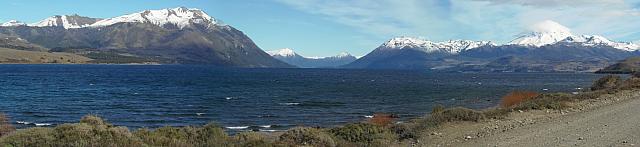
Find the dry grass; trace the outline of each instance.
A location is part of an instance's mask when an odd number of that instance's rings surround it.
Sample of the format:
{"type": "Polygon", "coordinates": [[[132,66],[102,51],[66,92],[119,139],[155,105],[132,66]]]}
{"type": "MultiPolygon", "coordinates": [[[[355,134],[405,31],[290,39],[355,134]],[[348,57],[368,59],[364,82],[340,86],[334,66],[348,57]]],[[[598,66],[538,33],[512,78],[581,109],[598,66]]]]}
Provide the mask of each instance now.
{"type": "Polygon", "coordinates": [[[539,94],[535,92],[525,91],[513,91],[502,97],[501,103],[500,105],[504,108],[510,107],[521,103],[525,101],[530,100],[538,96],[539,94]]]}
{"type": "Polygon", "coordinates": [[[3,113],[0,113],[0,136],[3,136],[15,131],[15,127],[12,126],[10,122],[8,117],[3,113]]]}

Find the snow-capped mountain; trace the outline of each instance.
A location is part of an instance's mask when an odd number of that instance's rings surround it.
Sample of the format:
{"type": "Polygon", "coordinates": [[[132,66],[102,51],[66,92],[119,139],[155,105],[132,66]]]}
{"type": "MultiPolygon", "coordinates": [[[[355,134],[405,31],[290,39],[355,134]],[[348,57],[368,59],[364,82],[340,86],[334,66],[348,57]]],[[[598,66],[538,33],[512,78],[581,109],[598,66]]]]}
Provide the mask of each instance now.
{"type": "Polygon", "coordinates": [[[517,45],[537,47],[556,43],[568,37],[573,36],[569,28],[565,27],[554,21],[547,20],[534,25],[531,29],[535,32],[528,33],[520,36],[508,43],[510,45],[517,45]]]}
{"type": "Polygon", "coordinates": [[[581,45],[587,47],[603,46],[607,46],[622,50],[629,51],[635,51],[640,49],[640,45],[632,43],[620,42],[615,42],[608,39],[602,36],[596,35],[575,35],[571,33],[570,29],[556,22],[549,20],[547,20],[534,25],[531,29],[535,32],[528,33],[516,38],[506,45],[516,45],[534,47],[539,47],[547,45],[551,45],[559,43],[568,44],[574,44],[581,45]]]}
{"type": "MultiPolygon", "coordinates": [[[[247,67],[294,67],[270,56],[261,49],[244,33],[215,19],[201,10],[179,7],[175,8],[156,10],[148,10],[122,16],[105,19],[100,19],[71,15],[54,16],[23,27],[0,27],[0,34],[23,39],[30,43],[42,46],[52,52],[89,52],[100,55],[108,55],[110,59],[95,59],[99,63],[144,63],[177,64],[206,64],[220,66],[247,67]]],[[[91,57],[100,58],[96,56],[91,57]]]]}
{"type": "Polygon", "coordinates": [[[62,27],[66,29],[70,29],[87,27],[88,26],[100,20],[101,19],[85,17],[77,15],[56,15],[32,24],[29,24],[29,26],[36,27],[62,27]]]}
{"type": "Polygon", "coordinates": [[[607,46],[622,50],[629,51],[635,51],[640,49],[640,45],[634,43],[622,42],[614,42],[602,36],[596,35],[583,35],[579,36],[570,36],[559,42],[560,43],[575,43],[582,46],[588,47],[607,46]]]}
{"type": "Polygon", "coordinates": [[[325,57],[305,57],[296,53],[290,48],[286,48],[277,50],[267,51],[268,54],[277,59],[292,65],[303,68],[332,68],[341,66],[352,62],[356,60],[357,58],[349,53],[343,52],[335,56],[325,57]]]}
{"type": "Polygon", "coordinates": [[[483,46],[494,46],[496,45],[488,41],[481,41],[459,40],[453,40],[442,42],[434,42],[422,39],[411,37],[396,37],[386,42],[378,48],[383,50],[404,49],[413,49],[420,50],[424,51],[428,53],[434,53],[434,52],[455,54],[459,53],[463,51],[472,49],[483,46]]]}
{"type": "Polygon", "coordinates": [[[210,16],[206,13],[199,9],[192,8],[178,7],[179,8],[156,10],[148,10],[140,12],[117,17],[105,19],[97,22],[89,26],[92,27],[101,27],[108,26],[119,23],[149,23],[157,25],[163,27],[168,24],[177,26],[179,28],[184,28],[193,24],[199,24],[226,25],[222,23],[222,22],[210,16]]]}
{"type": "Polygon", "coordinates": [[[292,49],[288,48],[285,48],[283,49],[268,51],[265,51],[271,56],[275,56],[288,57],[299,56],[299,55],[295,53],[292,49]]]}
{"type": "Polygon", "coordinates": [[[50,17],[35,23],[30,24],[27,26],[38,27],[62,27],[66,29],[73,29],[89,27],[102,27],[109,26],[120,23],[148,23],[163,27],[167,25],[171,25],[182,29],[186,27],[191,26],[194,24],[223,26],[227,25],[216,19],[210,16],[202,10],[193,8],[178,7],[178,8],[155,10],[146,10],[141,12],[105,19],[99,19],[79,16],[77,15],[58,15],[50,17]]]}
{"type": "Polygon", "coordinates": [[[16,20],[11,20],[7,22],[1,24],[0,26],[4,27],[19,26],[26,26],[26,23],[21,22],[16,20]]]}

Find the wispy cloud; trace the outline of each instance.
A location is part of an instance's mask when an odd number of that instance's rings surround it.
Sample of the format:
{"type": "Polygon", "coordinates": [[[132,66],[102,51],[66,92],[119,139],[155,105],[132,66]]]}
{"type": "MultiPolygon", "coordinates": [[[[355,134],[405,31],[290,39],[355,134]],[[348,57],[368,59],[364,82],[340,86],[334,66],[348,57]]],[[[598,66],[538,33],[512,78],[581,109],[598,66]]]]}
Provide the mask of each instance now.
{"type": "Polygon", "coordinates": [[[474,0],[477,1],[482,1],[489,2],[491,3],[500,5],[501,4],[514,4],[526,6],[545,7],[565,7],[588,6],[596,5],[605,6],[615,6],[624,5],[626,1],[622,0],[474,0]]]}
{"type": "Polygon", "coordinates": [[[328,20],[343,24],[376,37],[386,37],[403,35],[416,36],[423,36],[429,39],[437,40],[460,39],[493,40],[500,42],[510,41],[513,36],[523,32],[532,24],[545,20],[554,20],[570,28],[574,33],[583,34],[600,34],[620,40],[640,40],[637,27],[640,23],[639,11],[635,6],[639,4],[621,0],[488,0],[374,0],[276,0],[282,3],[304,12],[318,15],[328,20]]]}

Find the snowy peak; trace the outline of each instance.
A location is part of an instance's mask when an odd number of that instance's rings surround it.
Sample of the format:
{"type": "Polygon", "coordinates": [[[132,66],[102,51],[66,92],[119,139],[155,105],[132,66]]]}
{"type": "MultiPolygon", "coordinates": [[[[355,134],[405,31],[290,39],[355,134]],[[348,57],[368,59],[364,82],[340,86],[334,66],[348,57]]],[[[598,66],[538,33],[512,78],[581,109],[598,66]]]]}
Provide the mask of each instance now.
{"type": "Polygon", "coordinates": [[[563,26],[556,22],[549,20],[544,21],[534,25],[530,28],[533,32],[525,34],[515,39],[507,44],[514,45],[531,46],[536,47],[540,47],[546,45],[553,44],[573,35],[567,27],[563,26]]]}
{"type": "Polygon", "coordinates": [[[290,57],[298,55],[291,49],[289,48],[285,48],[283,49],[268,51],[266,52],[270,55],[273,56],[290,57]]]}
{"type": "Polygon", "coordinates": [[[179,8],[156,10],[148,10],[140,12],[117,17],[102,20],[95,23],[89,27],[101,27],[108,26],[119,23],[150,23],[162,27],[166,25],[174,25],[181,29],[190,26],[194,24],[210,25],[218,25],[225,26],[222,22],[210,16],[201,10],[192,8],[178,7],[179,8]]]}
{"type": "Polygon", "coordinates": [[[309,59],[317,59],[336,58],[347,58],[351,57],[355,58],[356,57],[346,52],[342,52],[339,54],[334,56],[324,57],[305,57],[296,53],[295,51],[289,48],[286,48],[282,49],[269,51],[265,51],[271,56],[276,57],[299,57],[309,59]]]}
{"type": "Polygon", "coordinates": [[[79,28],[85,27],[90,25],[96,22],[101,19],[85,17],[77,15],[57,15],[45,19],[40,21],[36,23],[31,24],[28,26],[39,27],[62,27],[66,29],[79,28]]]}
{"type": "Polygon", "coordinates": [[[1,24],[0,26],[4,27],[19,26],[26,26],[26,24],[22,22],[15,20],[11,20],[7,22],[1,24]]]}
{"type": "Polygon", "coordinates": [[[335,56],[332,56],[337,58],[352,57],[356,57],[347,52],[341,52],[341,53],[335,56]]]}
{"type": "Polygon", "coordinates": [[[608,39],[602,36],[594,35],[584,35],[580,36],[571,36],[559,42],[564,43],[575,43],[579,45],[592,47],[595,46],[607,46],[622,50],[629,51],[635,51],[640,49],[640,45],[632,43],[622,42],[615,42],[608,39]]]}
{"type": "Polygon", "coordinates": [[[549,20],[544,21],[534,25],[530,28],[533,32],[519,37],[507,44],[512,45],[519,45],[524,46],[539,47],[559,43],[563,43],[567,44],[571,43],[579,45],[588,47],[601,46],[607,46],[622,50],[629,51],[634,51],[640,49],[640,45],[632,43],[620,42],[615,42],[608,39],[602,36],[594,35],[583,35],[579,36],[573,35],[567,27],[563,26],[556,22],[549,20]]]}
{"type": "Polygon", "coordinates": [[[453,40],[442,42],[434,42],[422,39],[410,37],[398,37],[390,40],[384,43],[381,47],[385,47],[382,49],[403,49],[407,48],[412,49],[419,49],[429,53],[436,52],[443,52],[447,53],[456,54],[461,52],[467,50],[489,45],[494,47],[496,45],[492,43],[487,41],[481,41],[459,40],[453,40]]]}

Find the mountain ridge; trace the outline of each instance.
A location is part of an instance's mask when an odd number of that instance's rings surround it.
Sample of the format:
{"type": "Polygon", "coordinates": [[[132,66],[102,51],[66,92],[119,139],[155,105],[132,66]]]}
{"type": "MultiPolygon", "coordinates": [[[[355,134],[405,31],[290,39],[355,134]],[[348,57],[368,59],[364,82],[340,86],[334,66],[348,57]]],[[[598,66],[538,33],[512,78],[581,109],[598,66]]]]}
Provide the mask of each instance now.
{"type": "Polygon", "coordinates": [[[123,16],[141,16],[125,20],[115,19],[98,19],[74,15],[64,15],[54,16],[34,24],[23,26],[0,27],[0,34],[21,39],[33,44],[39,45],[48,48],[53,52],[63,52],[74,53],[104,59],[111,59],[105,63],[114,62],[121,63],[120,59],[127,60],[135,58],[134,62],[152,62],[162,64],[208,64],[218,66],[249,67],[292,67],[292,66],[273,58],[263,51],[247,36],[242,32],[228,25],[220,23],[201,10],[178,7],[178,8],[155,10],[148,10],[121,16],[113,18],[123,18],[123,16]]]}
{"type": "Polygon", "coordinates": [[[549,72],[560,71],[593,72],[618,60],[640,54],[640,44],[612,41],[604,37],[596,35],[575,35],[567,28],[553,21],[546,21],[535,25],[533,31],[518,37],[509,42],[499,46],[488,41],[466,41],[468,45],[442,45],[447,43],[454,44],[460,44],[460,40],[437,42],[411,37],[395,37],[384,43],[363,57],[342,67],[347,68],[372,68],[395,69],[423,69],[456,72],[517,72],[521,71],[528,72],[549,72]]]}
{"type": "Polygon", "coordinates": [[[267,51],[268,54],[277,59],[292,65],[303,68],[335,68],[352,62],[356,60],[356,57],[346,52],[342,52],[337,55],[333,56],[325,57],[306,57],[296,53],[293,49],[287,48],[283,48],[283,49],[267,51]]]}

